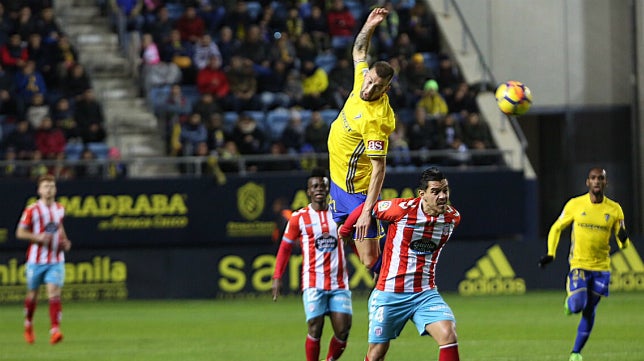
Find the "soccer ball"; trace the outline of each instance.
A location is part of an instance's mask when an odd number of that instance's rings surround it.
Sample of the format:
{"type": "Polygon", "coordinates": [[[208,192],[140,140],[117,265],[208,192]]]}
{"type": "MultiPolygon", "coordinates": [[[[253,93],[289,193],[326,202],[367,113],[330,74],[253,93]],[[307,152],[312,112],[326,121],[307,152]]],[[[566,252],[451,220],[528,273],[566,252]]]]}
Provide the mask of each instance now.
{"type": "Polygon", "coordinates": [[[524,84],[518,81],[508,81],[500,85],[499,85],[495,93],[497,104],[500,110],[507,115],[521,115],[526,113],[530,109],[532,102],[532,97],[530,89],[524,84]]]}

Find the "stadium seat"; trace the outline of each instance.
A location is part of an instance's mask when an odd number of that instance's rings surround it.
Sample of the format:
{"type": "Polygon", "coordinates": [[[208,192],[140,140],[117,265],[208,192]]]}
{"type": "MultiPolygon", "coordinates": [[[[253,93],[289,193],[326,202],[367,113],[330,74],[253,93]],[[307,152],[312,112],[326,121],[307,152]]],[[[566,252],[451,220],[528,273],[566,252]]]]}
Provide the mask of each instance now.
{"type": "Polygon", "coordinates": [[[159,106],[164,103],[168,96],[170,92],[171,86],[169,85],[159,86],[150,88],[146,96],[147,98],[147,103],[153,112],[153,113],[158,115],[159,110],[159,106]]]}
{"type": "Polygon", "coordinates": [[[315,64],[319,67],[323,69],[324,69],[327,74],[331,72],[335,65],[337,60],[337,57],[332,53],[321,53],[316,56],[315,60],[315,64]]]}
{"type": "Polygon", "coordinates": [[[97,159],[108,159],[109,148],[107,144],[102,142],[92,142],[86,144],[87,148],[92,151],[95,155],[97,159]]]}
{"type": "Polygon", "coordinates": [[[422,53],[425,65],[427,68],[431,69],[434,74],[437,74],[439,71],[439,66],[440,60],[438,54],[430,52],[424,52],[422,53]]]}
{"type": "Polygon", "coordinates": [[[352,14],[355,19],[358,23],[362,22],[363,5],[362,5],[360,1],[352,0],[345,0],[345,5],[349,10],[352,14]]]}
{"type": "Polygon", "coordinates": [[[165,4],[168,11],[169,18],[174,21],[178,20],[183,14],[185,10],[184,6],[180,3],[169,2],[165,4]]]}
{"type": "Polygon", "coordinates": [[[190,104],[195,104],[199,99],[201,95],[198,90],[196,86],[197,85],[181,85],[182,93],[187,99],[190,104]]]}
{"type": "Polygon", "coordinates": [[[71,160],[76,160],[80,159],[81,154],[85,146],[81,143],[67,143],[64,150],[66,159],[71,160]]]}
{"type": "Polygon", "coordinates": [[[324,109],[320,111],[320,113],[325,122],[329,125],[336,119],[339,113],[339,109],[324,109]]]}
{"type": "Polygon", "coordinates": [[[290,111],[286,109],[277,109],[269,112],[266,117],[266,129],[267,133],[272,140],[276,140],[280,139],[282,134],[288,123],[290,119],[290,111]]]}
{"type": "Polygon", "coordinates": [[[223,113],[223,126],[225,131],[229,133],[233,130],[238,118],[238,113],[233,111],[228,111],[223,113]]]}
{"type": "Polygon", "coordinates": [[[246,3],[247,5],[248,13],[253,21],[254,21],[259,17],[262,12],[262,6],[260,2],[256,1],[250,1],[246,3]]]}

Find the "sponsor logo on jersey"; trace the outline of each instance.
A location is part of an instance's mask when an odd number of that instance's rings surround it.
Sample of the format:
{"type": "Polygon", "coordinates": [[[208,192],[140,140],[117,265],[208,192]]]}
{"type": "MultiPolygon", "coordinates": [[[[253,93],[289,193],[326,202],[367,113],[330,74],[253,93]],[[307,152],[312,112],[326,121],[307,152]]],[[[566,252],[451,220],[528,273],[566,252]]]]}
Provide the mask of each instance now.
{"type": "Polygon", "coordinates": [[[516,295],[525,293],[526,288],[524,279],[516,277],[515,273],[503,251],[499,245],[494,245],[476,262],[475,266],[466,272],[466,278],[459,283],[459,293],[466,296],[485,295],[516,295]]]}
{"type": "Polygon", "coordinates": [[[378,211],[384,211],[390,208],[391,204],[392,204],[391,201],[382,201],[378,202],[378,211]]]}
{"type": "Polygon", "coordinates": [[[644,290],[644,263],[632,243],[627,248],[615,253],[611,257],[611,274],[610,291],[640,291],[644,290]]]}
{"type": "Polygon", "coordinates": [[[384,150],[385,146],[385,142],[381,140],[368,140],[367,143],[367,150],[372,150],[377,151],[384,150]]]}

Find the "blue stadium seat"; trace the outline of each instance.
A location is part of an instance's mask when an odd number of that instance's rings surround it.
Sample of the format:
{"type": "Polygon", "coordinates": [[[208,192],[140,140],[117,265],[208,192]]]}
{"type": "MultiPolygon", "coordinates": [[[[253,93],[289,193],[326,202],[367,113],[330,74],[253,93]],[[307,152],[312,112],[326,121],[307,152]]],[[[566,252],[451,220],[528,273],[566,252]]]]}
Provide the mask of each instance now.
{"type": "Polygon", "coordinates": [[[86,144],[87,148],[92,151],[95,155],[97,159],[108,159],[108,156],[109,148],[107,144],[102,142],[92,142],[86,144]]]}
{"type": "Polygon", "coordinates": [[[158,115],[159,107],[161,105],[165,102],[170,92],[171,86],[169,85],[159,86],[150,88],[147,93],[146,98],[147,96],[147,103],[153,112],[153,113],[158,115]]]}
{"type": "Polygon", "coordinates": [[[223,113],[223,126],[225,131],[231,133],[234,128],[236,122],[238,118],[238,113],[233,111],[228,111],[223,113]]]}
{"type": "Polygon", "coordinates": [[[201,95],[198,90],[196,85],[181,85],[182,93],[187,99],[190,104],[195,104],[196,100],[197,102],[201,96],[201,95]]]}
{"type": "Polygon", "coordinates": [[[327,74],[331,72],[335,65],[337,60],[337,57],[332,53],[322,53],[318,55],[317,55],[314,61],[317,66],[323,69],[324,69],[327,74]]]}
{"type": "Polygon", "coordinates": [[[425,65],[427,68],[431,69],[434,74],[437,74],[439,71],[439,66],[440,60],[438,54],[430,52],[424,52],[422,53],[425,65]]]}
{"type": "Polygon", "coordinates": [[[349,10],[351,12],[357,23],[361,23],[362,22],[363,12],[363,6],[360,1],[352,0],[345,0],[345,5],[349,10]]]}
{"type": "Polygon", "coordinates": [[[259,17],[262,12],[262,6],[260,2],[256,1],[249,1],[246,3],[247,5],[248,12],[252,20],[254,21],[259,17]]]}
{"type": "Polygon", "coordinates": [[[168,11],[169,19],[175,21],[180,18],[183,14],[185,10],[184,6],[180,3],[169,2],[165,4],[168,11]]]}
{"type": "Polygon", "coordinates": [[[329,125],[336,119],[339,113],[339,109],[324,109],[320,111],[320,113],[325,122],[329,125]]]}
{"type": "Polygon", "coordinates": [[[80,159],[81,154],[85,146],[81,143],[67,143],[64,150],[66,158],[66,159],[71,160],[76,160],[80,159]]]}
{"type": "Polygon", "coordinates": [[[290,111],[285,109],[278,109],[268,112],[266,118],[266,128],[267,134],[272,140],[276,140],[280,139],[282,134],[288,123],[290,119],[290,111]]]}

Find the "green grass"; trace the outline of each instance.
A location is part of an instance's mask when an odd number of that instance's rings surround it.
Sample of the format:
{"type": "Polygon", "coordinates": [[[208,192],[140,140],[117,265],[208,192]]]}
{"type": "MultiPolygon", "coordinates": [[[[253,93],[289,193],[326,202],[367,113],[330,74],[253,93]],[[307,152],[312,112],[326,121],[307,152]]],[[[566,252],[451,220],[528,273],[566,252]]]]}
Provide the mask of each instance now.
{"type": "MultiPolygon", "coordinates": [[[[126,360],[161,360],[165,361],[204,360],[248,361],[263,360],[304,360],[304,343],[306,328],[300,297],[285,297],[274,303],[268,298],[237,300],[89,302],[67,302],[64,306],[63,328],[65,340],[57,346],[49,346],[47,330],[49,325],[47,303],[40,303],[35,317],[36,343],[28,346],[22,339],[22,306],[18,304],[0,306],[0,360],[54,360],[77,361],[126,360]]],[[[531,293],[524,296],[462,297],[455,294],[443,294],[457,316],[461,359],[471,361],[493,360],[498,361],[510,360],[529,361],[567,360],[575,335],[579,316],[564,316],[562,291],[531,293]]],[[[583,353],[585,361],[619,360],[624,361],[642,361],[644,353],[644,344],[641,340],[641,329],[644,322],[644,293],[615,293],[600,303],[593,333],[583,353]]],[[[419,337],[409,323],[400,337],[393,341],[388,356],[389,360],[437,360],[437,347],[430,337],[419,337]]],[[[367,345],[367,320],[366,297],[355,295],[353,328],[343,360],[363,360],[367,345]]],[[[328,321],[323,338],[321,357],[325,356],[331,329],[328,321]]]]}

